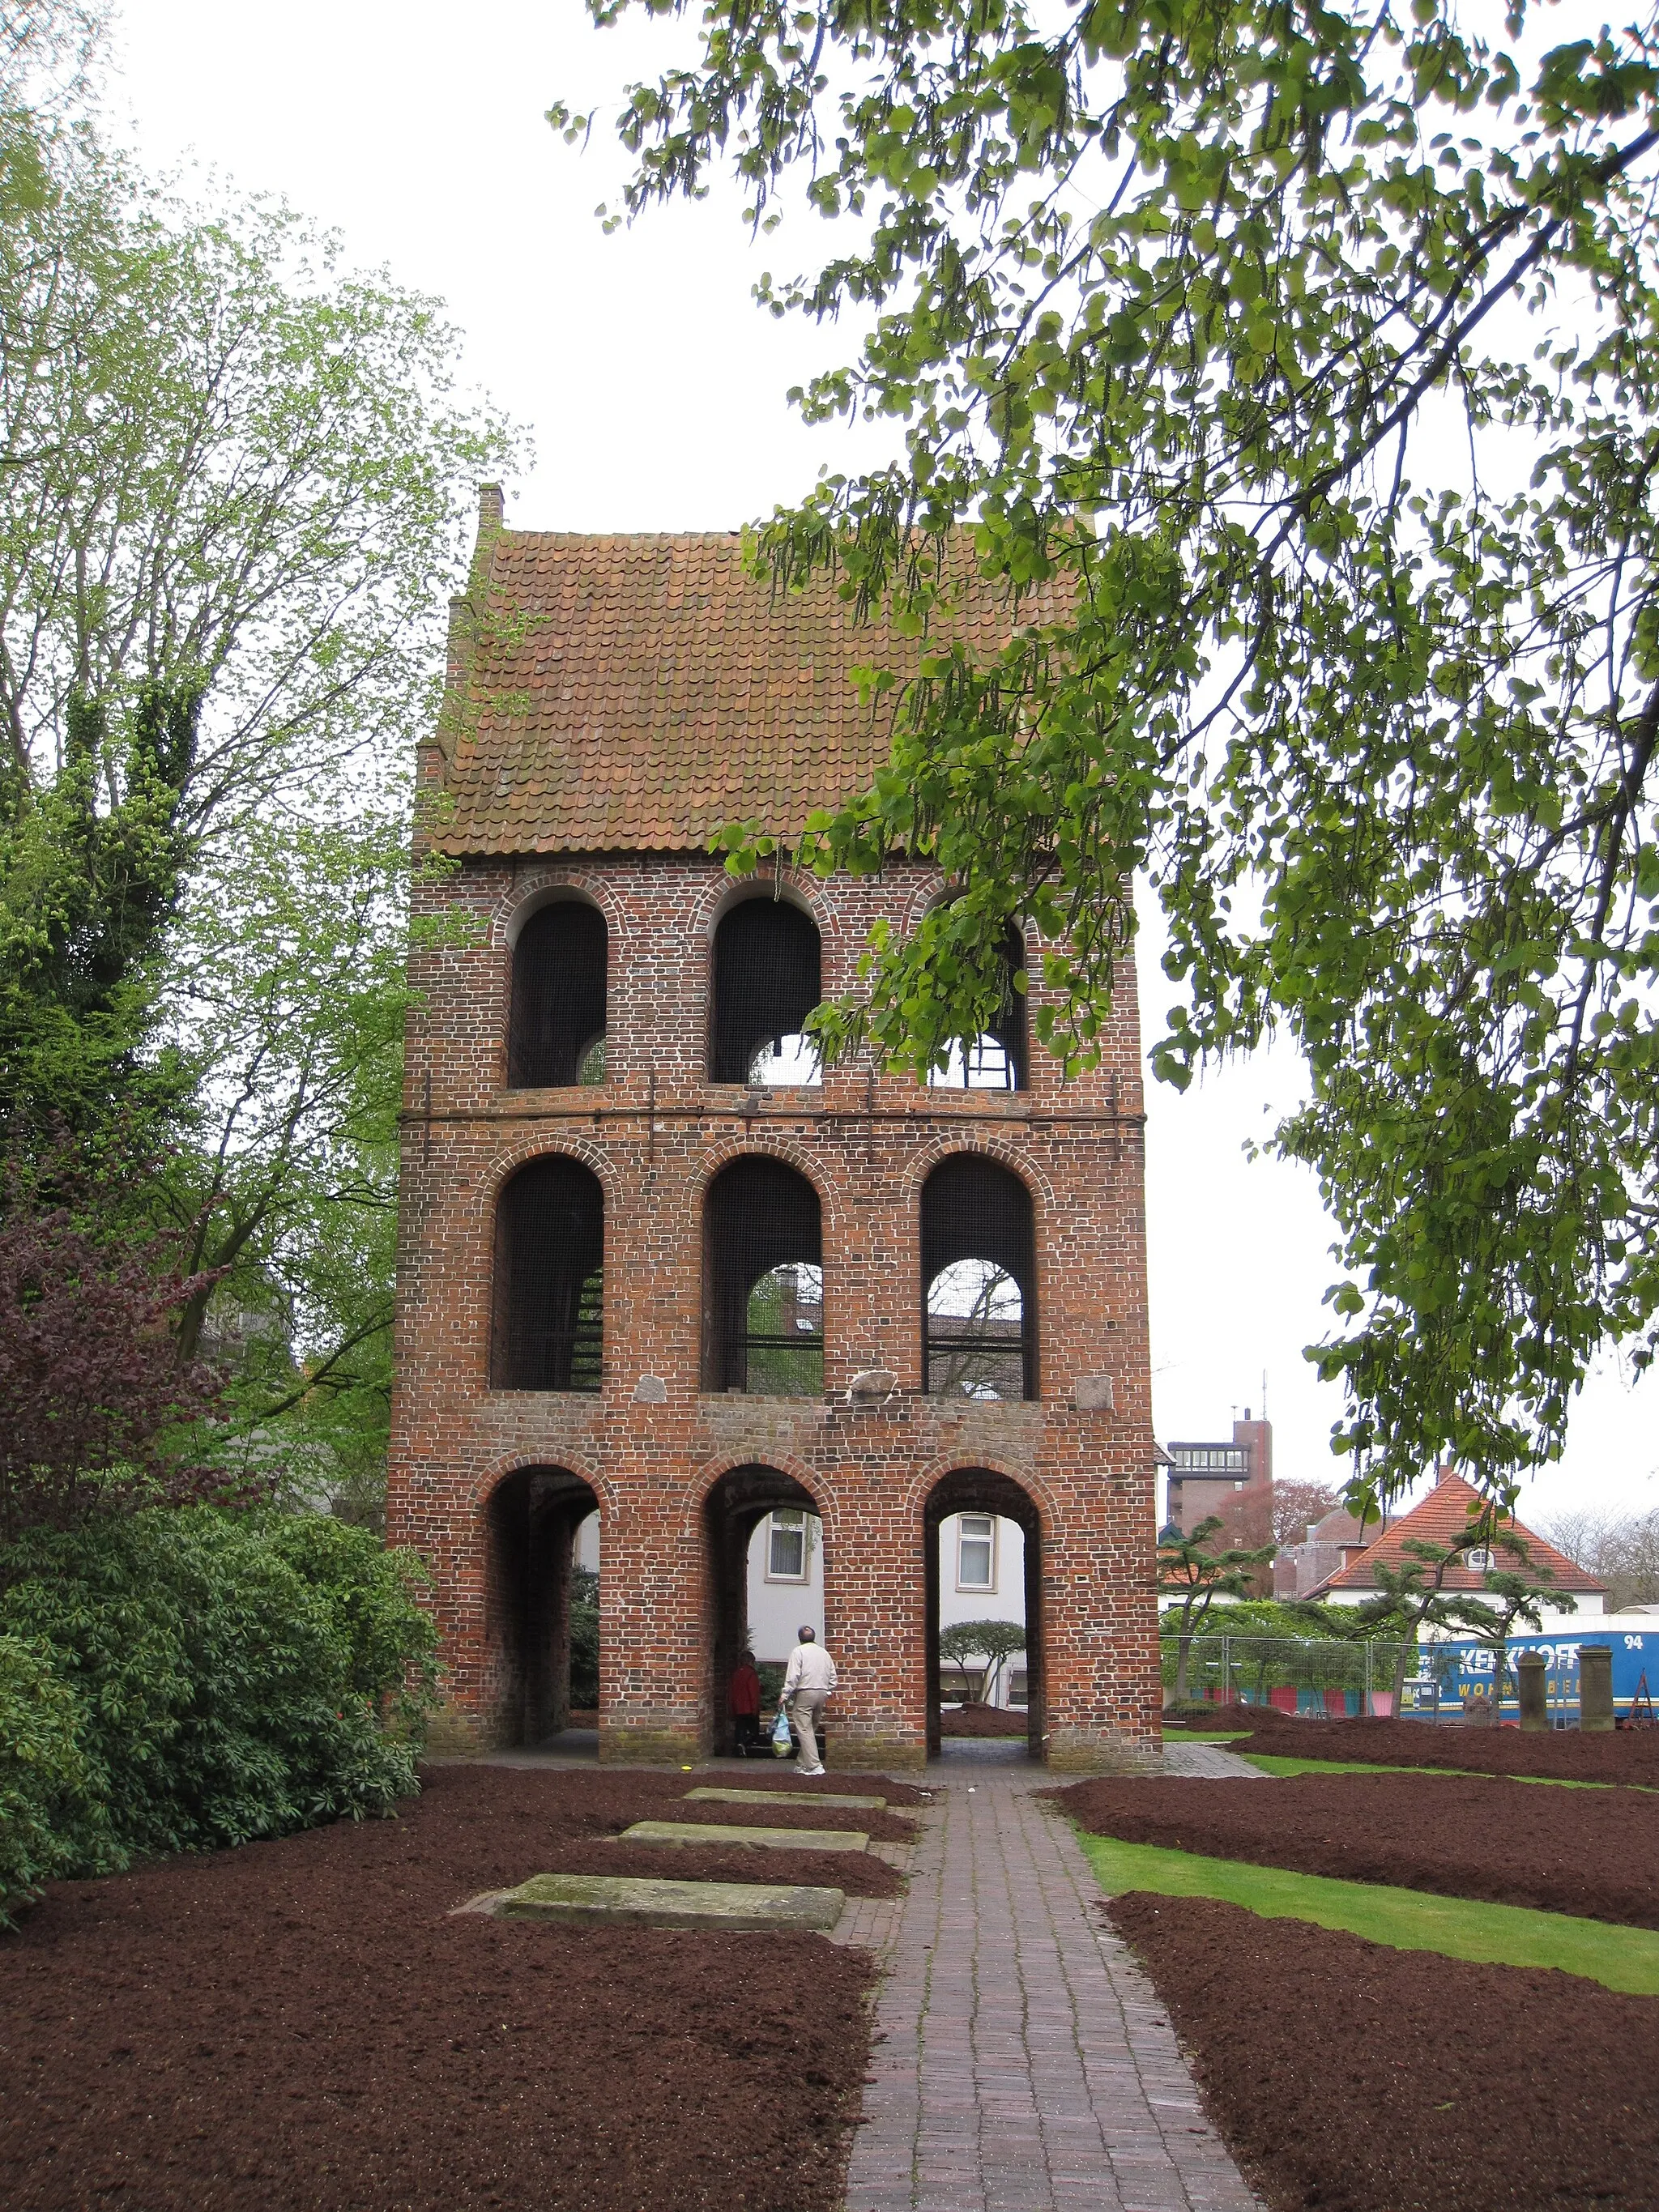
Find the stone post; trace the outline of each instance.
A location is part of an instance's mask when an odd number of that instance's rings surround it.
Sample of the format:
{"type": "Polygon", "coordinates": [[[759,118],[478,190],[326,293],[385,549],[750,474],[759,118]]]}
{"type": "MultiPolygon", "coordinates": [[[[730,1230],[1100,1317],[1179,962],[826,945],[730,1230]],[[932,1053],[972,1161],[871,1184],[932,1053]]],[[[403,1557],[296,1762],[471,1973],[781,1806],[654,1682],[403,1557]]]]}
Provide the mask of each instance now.
{"type": "Polygon", "coordinates": [[[1543,1654],[1530,1650],[1521,1655],[1516,1662],[1521,1729],[1524,1731],[1538,1732],[1547,1730],[1549,1724],[1547,1698],[1547,1667],[1543,1654]]]}
{"type": "Polygon", "coordinates": [[[1579,1650],[1580,1728],[1583,1731],[1609,1732],[1614,1727],[1610,1647],[1587,1644],[1579,1650]]]}

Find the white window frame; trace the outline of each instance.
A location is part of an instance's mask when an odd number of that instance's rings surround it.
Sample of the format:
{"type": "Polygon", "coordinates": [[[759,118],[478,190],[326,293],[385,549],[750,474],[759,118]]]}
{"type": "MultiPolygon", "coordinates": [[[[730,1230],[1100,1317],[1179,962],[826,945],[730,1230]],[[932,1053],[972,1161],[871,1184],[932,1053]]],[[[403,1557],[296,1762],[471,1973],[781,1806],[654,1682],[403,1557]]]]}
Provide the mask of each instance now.
{"type": "Polygon", "coordinates": [[[955,1587],[958,1593],[995,1595],[998,1583],[998,1520],[995,1515],[963,1514],[957,1516],[955,1587]],[[963,1577],[963,1548],[966,1540],[988,1543],[988,1579],[985,1581],[964,1581],[963,1577]],[[986,1524],[989,1538],[975,1534],[969,1540],[965,1533],[969,1522],[986,1524]]]}
{"type": "Polygon", "coordinates": [[[768,1583],[805,1584],[810,1580],[811,1559],[805,1509],[780,1509],[768,1515],[763,1578],[768,1583]],[[801,1565],[799,1571],[787,1573],[774,1571],[775,1535],[785,1528],[799,1537],[801,1565]]]}

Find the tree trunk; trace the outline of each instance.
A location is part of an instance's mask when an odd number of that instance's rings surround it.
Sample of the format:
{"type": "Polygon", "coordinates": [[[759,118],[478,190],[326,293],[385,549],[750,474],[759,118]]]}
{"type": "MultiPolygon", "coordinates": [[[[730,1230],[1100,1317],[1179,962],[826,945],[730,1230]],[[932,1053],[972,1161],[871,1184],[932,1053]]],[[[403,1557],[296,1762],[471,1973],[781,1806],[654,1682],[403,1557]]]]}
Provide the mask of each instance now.
{"type": "Polygon", "coordinates": [[[1409,1642],[1403,1636],[1397,1647],[1394,1679],[1392,1713],[1394,1717],[1399,1718],[1401,1709],[1407,1663],[1416,1650],[1416,1632],[1413,1628],[1409,1642]]]}
{"type": "Polygon", "coordinates": [[[1190,1647],[1193,1638],[1190,1631],[1181,1634],[1177,1640],[1177,1665],[1175,1702],[1178,1707],[1183,1707],[1188,1700],[1188,1677],[1190,1647]]]}

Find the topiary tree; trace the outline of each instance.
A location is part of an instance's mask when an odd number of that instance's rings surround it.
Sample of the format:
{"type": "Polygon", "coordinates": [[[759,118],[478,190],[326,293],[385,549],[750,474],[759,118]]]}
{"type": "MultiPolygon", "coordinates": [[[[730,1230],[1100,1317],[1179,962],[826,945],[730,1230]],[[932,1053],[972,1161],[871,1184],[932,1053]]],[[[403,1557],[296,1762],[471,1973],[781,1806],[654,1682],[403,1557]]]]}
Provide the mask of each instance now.
{"type": "Polygon", "coordinates": [[[1460,1618],[1493,1655],[1493,1718],[1500,1717],[1507,1662],[1507,1646],[1517,1620],[1536,1631],[1541,1628],[1541,1606],[1547,1599],[1562,1613],[1577,1612],[1576,1601],[1569,1595],[1553,1590],[1553,1571],[1532,1561],[1528,1545],[1517,1534],[1510,1533],[1503,1539],[1503,1548],[1515,1558],[1515,1566],[1489,1566],[1483,1571],[1484,1598],[1463,1598],[1458,1607],[1460,1618]]]}
{"type": "Polygon", "coordinates": [[[981,1700],[989,1703],[1004,1662],[1025,1647],[1027,1632],[1024,1623],[992,1620],[954,1623],[940,1631],[939,1648],[940,1658],[956,1666],[963,1679],[965,1698],[968,1695],[968,1661],[982,1657],[987,1662],[980,1686],[981,1700]]]}
{"type": "Polygon", "coordinates": [[[1272,1544],[1253,1550],[1233,1548],[1218,1554],[1207,1547],[1223,1524],[1218,1516],[1211,1516],[1200,1522],[1188,1536],[1173,1526],[1166,1528],[1159,1540],[1157,1559],[1158,1592],[1176,1594],[1177,1635],[1176,1705],[1187,1703],[1188,1661],[1192,1639],[1218,1597],[1244,1598],[1251,1595],[1255,1570],[1273,1559],[1278,1546],[1272,1544]]]}

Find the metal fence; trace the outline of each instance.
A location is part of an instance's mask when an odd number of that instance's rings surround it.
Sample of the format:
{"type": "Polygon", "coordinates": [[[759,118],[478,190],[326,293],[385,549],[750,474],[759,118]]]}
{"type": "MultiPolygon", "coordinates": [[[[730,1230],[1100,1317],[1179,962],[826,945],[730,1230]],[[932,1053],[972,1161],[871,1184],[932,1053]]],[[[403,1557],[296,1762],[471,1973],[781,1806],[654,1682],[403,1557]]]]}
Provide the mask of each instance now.
{"type": "MultiPolygon", "coordinates": [[[[1212,1634],[1191,1638],[1187,1658],[1185,1694],[1190,1703],[1268,1705],[1287,1712],[1317,1713],[1335,1717],[1393,1714],[1395,1686],[1403,1650],[1406,1680],[1401,1711],[1410,1711],[1416,1703],[1417,1647],[1390,1639],[1353,1643],[1328,1640],[1212,1634]]],[[[1160,1638],[1163,1683],[1167,1696],[1176,1693],[1180,1671],[1180,1638],[1160,1638]]]]}

